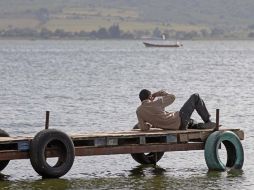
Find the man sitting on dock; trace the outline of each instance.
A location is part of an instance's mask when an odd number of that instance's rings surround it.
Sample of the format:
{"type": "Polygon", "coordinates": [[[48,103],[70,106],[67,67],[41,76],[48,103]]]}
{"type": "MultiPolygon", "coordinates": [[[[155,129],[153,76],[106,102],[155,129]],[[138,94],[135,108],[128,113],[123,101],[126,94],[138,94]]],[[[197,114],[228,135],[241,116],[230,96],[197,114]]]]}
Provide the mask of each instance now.
{"type": "Polygon", "coordinates": [[[137,115],[139,128],[143,131],[148,131],[151,127],[155,128],[159,128],[167,130],[187,130],[188,128],[197,129],[212,129],[216,127],[216,124],[210,120],[210,115],[206,107],[204,102],[201,97],[197,94],[192,94],[179,111],[173,112],[169,112],[165,111],[165,107],[173,103],[175,99],[175,96],[166,92],[162,90],[152,94],[149,90],[144,89],[139,92],[139,97],[142,103],[137,109],[136,113],[137,115]],[[205,123],[197,123],[190,117],[195,109],[205,123]]]}

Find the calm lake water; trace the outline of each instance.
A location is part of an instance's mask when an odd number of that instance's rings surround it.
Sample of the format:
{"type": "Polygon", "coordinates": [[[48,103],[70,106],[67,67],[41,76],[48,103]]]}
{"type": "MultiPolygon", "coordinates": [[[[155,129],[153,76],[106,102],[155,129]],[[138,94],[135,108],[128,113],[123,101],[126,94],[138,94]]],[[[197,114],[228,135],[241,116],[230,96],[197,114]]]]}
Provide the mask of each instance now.
{"type": "MultiPolygon", "coordinates": [[[[132,159],[130,155],[120,155],[76,157],[73,167],[66,175],[59,179],[44,180],[33,170],[29,160],[14,160],[1,172],[0,189],[121,189],[254,189],[254,134],[253,130],[254,114],[254,42],[244,41],[206,41],[184,42],[184,47],[176,49],[164,48],[144,48],[141,41],[0,41],[0,128],[7,131],[11,136],[21,136],[34,135],[44,128],[45,110],[51,111],[50,118],[50,128],[55,128],[68,133],[130,130],[137,121],[135,113],[136,108],[139,104],[138,93],[143,88],[147,88],[153,91],[163,89],[175,94],[177,99],[167,110],[178,110],[190,95],[197,92],[203,97],[215,121],[215,109],[220,108],[220,121],[223,126],[229,128],[242,128],[245,132],[245,140],[242,141],[245,153],[245,163],[242,171],[208,172],[203,151],[175,152],[167,152],[159,162],[157,166],[142,167],[132,159]]],[[[193,118],[199,119],[196,113],[193,118]]]]}

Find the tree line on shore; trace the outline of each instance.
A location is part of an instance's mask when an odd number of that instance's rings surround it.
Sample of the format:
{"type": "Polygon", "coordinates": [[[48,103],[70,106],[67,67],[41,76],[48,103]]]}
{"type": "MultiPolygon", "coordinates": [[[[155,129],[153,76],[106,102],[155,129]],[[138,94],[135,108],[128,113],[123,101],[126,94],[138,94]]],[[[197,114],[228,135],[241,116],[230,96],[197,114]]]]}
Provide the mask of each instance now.
{"type": "MultiPolygon", "coordinates": [[[[140,30],[131,32],[126,32],[120,29],[119,24],[113,24],[108,28],[102,27],[97,30],[94,30],[90,32],[85,31],[73,32],[66,31],[62,29],[57,29],[54,31],[44,28],[37,30],[29,28],[11,28],[0,30],[0,38],[23,38],[46,39],[78,39],[82,38],[89,39],[141,39],[148,38],[154,39],[159,38],[163,35],[168,39],[189,40],[198,39],[221,38],[219,39],[228,38],[238,38],[238,36],[233,33],[228,35],[224,30],[216,28],[212,29],[213,30],[202,29],[199,31],[188,31],[190,32],[185,31],[167,30],[163,30],[163,31],[156,27],[153,31],[144,30],[140,30]]],[[[249,32],[245,38],[254,38],[254,32],[249,32]]]]}

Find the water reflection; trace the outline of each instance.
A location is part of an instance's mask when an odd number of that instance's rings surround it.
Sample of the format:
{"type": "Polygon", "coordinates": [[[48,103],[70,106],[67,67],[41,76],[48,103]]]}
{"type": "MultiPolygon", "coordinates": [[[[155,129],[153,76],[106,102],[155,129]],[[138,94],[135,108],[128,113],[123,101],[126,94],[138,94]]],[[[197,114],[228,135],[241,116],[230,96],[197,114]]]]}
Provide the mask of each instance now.
{"type": "Polygon", "coordinates": [[[218,178],[225,177],[230,178],[239,177],[243,176],[244,172],[243,170],[236,169],[232,168],[228,168],[225,172],[218,171],[214,171],[210,170],[207,172],[207,177],[210,178],[218,178]]]}
{"type": "Polygon", "coordinates": [[[8,175],[7,175],[0,173],[0,182],[3,181],[8,180],[10,176],[8,175]]]}
{"type": "Polygon", "coordinates": [[[21,180],[11,181],[5,180],[0,182],[0,189],[7,189],[11,190],[13,189],[17,190],[22,189],[28,189],[32,190],[34,189],[38,190],[43,189],[53,189],[51,190],[58,189],[65,190],[70,189],[70,184],[68,180],[64,179],[41,179],[39,180],[32,180],[34,181],[26,180],[21,180]]]}
{"type": "Polygon", "coordinates": [[[105,177],[83,178],[58,179],[20,180],[8,180],[8,175],[0,175],[1,179],[0,184],[0,189],[18,190],[21,189],[41,190],[46,189],[56,190],[60,189],[63,190],[96,189],[100,190],[109,189],[150,189],[148,190],[157,189],[218,189],[225,189],[225,187],[233,186],[237,188],[235,185],[241,186],[244,180],[243,176],[244,172],[241,170],[229,170],[225,172],[211,171],[198,174],[194,170],[191,175],[174,175],[187,171],[180,171],[166,168],[166,169],[156,165],[139,165],[126,172],[130,172],[127,176],[113,177],[105,177]]]}
{"type": "Polygon", "coordinates": [[[138,177],[150,175],[152,175],[150,174],[158,176],[165,175],[163,174],[167,171],[166,170],[157,165],[139,165],[135,167],[131,170],[130,171],[130,175],[128,176],[133,176],[138,177]]]}
{"type": "Polygon", "coordinates": [[[235,169],[229,169],[231,170],[227,171],[228,176],[227,177],[231,178],[229,177],[233,178],[235,177],[239,177],[243,176],[244,172],[243,170],[235,169]]]}

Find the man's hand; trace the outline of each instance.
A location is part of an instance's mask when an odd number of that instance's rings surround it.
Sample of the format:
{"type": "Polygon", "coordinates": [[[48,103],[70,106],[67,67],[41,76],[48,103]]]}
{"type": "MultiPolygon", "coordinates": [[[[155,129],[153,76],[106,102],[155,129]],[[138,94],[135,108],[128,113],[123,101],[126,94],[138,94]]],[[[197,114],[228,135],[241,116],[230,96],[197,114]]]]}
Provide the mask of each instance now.
{"type": "Polygon", "coordinates": [[[165,91],[164,90],[160,90],[160,91],[153,93],[152,96],[153,98],[161,96],[165,96],[169,94],[165,91]]]}
{"type": "Polygon", "coordinates": [[[141,131],[146,131],[151,130],[149,129],[153,127],[152,126],[150,123],[146,122],[144,122],[143,125],[140,125],[140,122],[138,125],[141,131]]]}

